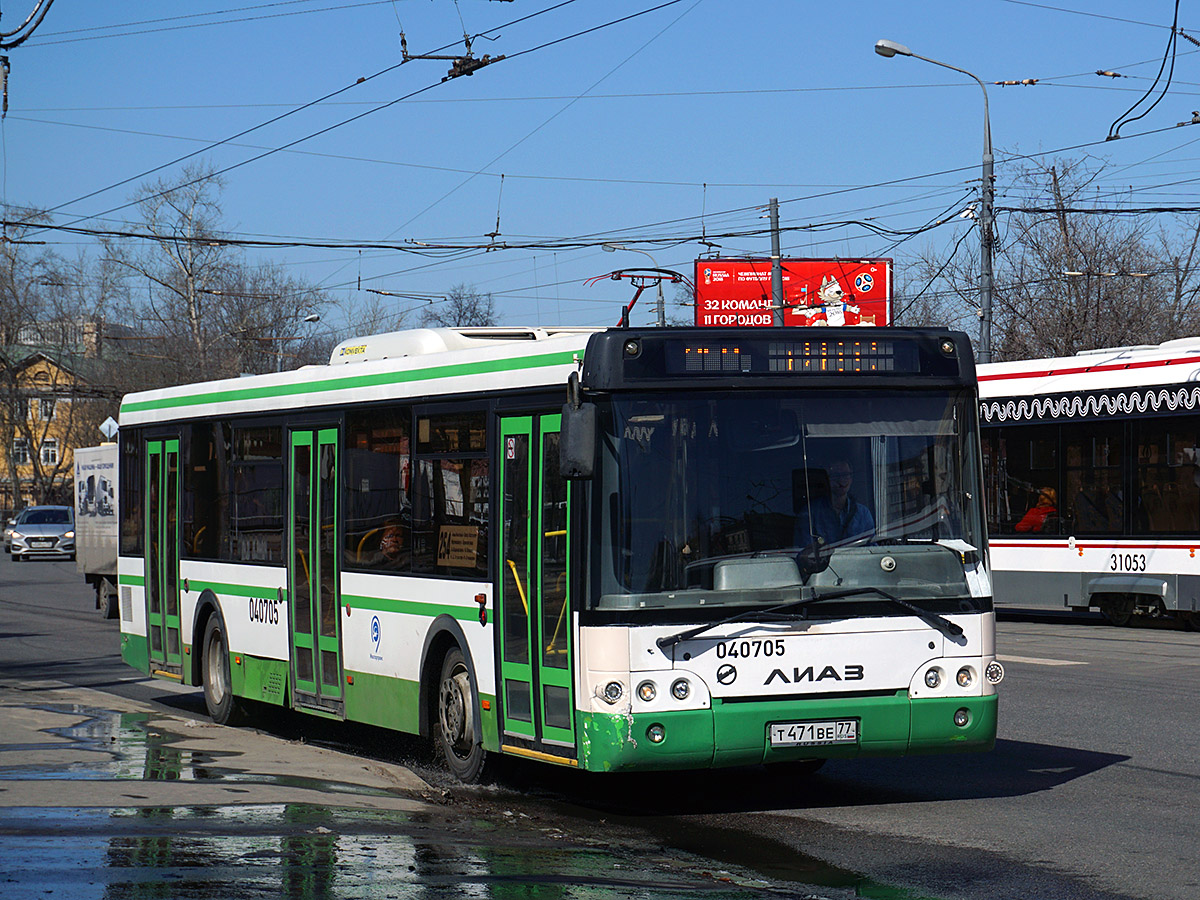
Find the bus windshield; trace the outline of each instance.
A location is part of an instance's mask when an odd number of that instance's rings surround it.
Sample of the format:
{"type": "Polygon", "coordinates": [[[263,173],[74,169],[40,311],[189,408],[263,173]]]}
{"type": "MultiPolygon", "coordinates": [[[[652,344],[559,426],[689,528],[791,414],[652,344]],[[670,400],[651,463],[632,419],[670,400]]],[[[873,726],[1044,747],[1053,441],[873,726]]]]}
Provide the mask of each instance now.
{"type": "Polygon", "coordinates": [[[682,394],[616,394],[601,410],[601,457],[594,491],[598,588],[590,604],[602,610],[768,603],[799,596],[803,587],[882,588],[910,599],[971,597],[963,565],[984,542],[972,400],[970,391],[783,391],[741,389],[682,394]],[[895,571],[897,558],[909,561],[895,571]]]}

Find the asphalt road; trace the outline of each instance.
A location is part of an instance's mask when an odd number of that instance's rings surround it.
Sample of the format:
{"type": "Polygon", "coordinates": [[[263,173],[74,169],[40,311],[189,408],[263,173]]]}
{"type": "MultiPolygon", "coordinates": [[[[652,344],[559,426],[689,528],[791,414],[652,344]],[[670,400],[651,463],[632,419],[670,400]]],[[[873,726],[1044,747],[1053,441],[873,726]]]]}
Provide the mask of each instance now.
{"type": "MultiPolygon", "coordinates": [[[[306,718],[278,717],[264,734],[239,730],[245,769],[261,770],[304,736],[345,767],[373,770],[357,789],[374,814],[406,815],[404,803],[416,802],[435,833],[408,838],[438,859],[458,853],[463,867],[489,871],[487,895],[501,896],[496,879],[508,864],[539,875],[540,896],[779,896],[943,898],[1047,898],[1075,900],[1127,897],[1192,900],[1200,895],[1200,866],[1194,846],[1200,820],[1200,635],[1167,628],[1116,629],[1095,621],[1044,617],[1001,621],[999,645],[1009,675],[1002,686],[1000,741],[992,754],[833,762],[813,777],[782,768],[623,777],[591,776],[517,762],[502,768],[498,784],[480,790],[456,787],[433,765],[420,742],[364,729],[319,728],[306,718]],[[402,788],[372,781],[384,770],[406,783],[402,788]],[[630,854],[641,861],[622,870],[630,854]],[[478,863],[480,855],[506,864],[478,863]]],[[[80,689],[135,722],[138,735],[207,727],[197,692],[139,678],[119,661],[117,623],[100,619],[70,563],[14,564],[0,556],[0,687],[61,699],[80,689]]],[[[341,858],[362,864],[381,837],[343,792],[321,803],[308,796],[277,801],[357,837],[341,858]]],[[[0,849],[39,831],[37,821],[6,822],[0,815],[0,849]]],[[[234,817],[209,840],[236,840],[245,824],[234,817]]],[[[387,891],[328,889],[325,897],[387,896],[387,891]]],[[[460,885],[435,865],[429,873],[422,884],[460,885]]],[[[203,745],[180,740],[171,745],[203,756],[203,745]]],[[[28,868],[11,875],[0,862],[0,880],[32,877],[28,868]]],[[[253,789],[280,786],[258,773],[253,789]]],[[[97,713],[89,728],[104,730],[105,715],[97,713]]],[[[395,896],[413,896],[403,883],[394,883],[395,896]]],[[[321,784],[295,783],[291,787],[319,792],[321,784]]],[[[307,835],[329,833],[315,825],[298,830],[307,835]]],[[[178,801],[196,810],[213,800],[178,801]]],[[[312,877],[310,853],[301,868],[312,877]]]]}

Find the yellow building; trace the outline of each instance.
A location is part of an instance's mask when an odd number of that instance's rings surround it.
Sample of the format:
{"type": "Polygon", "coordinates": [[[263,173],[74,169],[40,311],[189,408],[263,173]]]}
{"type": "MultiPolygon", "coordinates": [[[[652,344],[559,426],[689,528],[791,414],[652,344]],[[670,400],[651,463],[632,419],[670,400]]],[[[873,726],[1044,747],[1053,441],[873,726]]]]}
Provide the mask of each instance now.
{"type": "Polygon", "coordinates": [[[0,479],[0,510],[15,510],[31,504],[71,504],[73,496],[73,449],[97,444],[103,439],[97,427],[110,415],[115,415],[116,403],[111,390],[106,390],[99,359],[83,354],[57,353],[25,345],[0,349],[0,479]]]}

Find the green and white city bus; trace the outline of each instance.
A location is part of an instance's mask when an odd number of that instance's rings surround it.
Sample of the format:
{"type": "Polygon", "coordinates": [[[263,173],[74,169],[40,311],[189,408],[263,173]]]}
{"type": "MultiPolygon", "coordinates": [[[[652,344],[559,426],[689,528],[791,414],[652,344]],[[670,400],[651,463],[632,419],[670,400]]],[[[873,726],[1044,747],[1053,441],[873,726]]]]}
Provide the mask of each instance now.
{"type": "Polygon", "coordinates": [[[477,780],[489,755],[511,754],[594,771],[695,768],[992,748],[999,679],[983,511],[975,370],[966,336],[936,329],[566,329],[420,330],[360,338],[338,346],[329,365],[127,395],[121,408],[121,529],[119,581],[123,657],[143,673],[202,687],[210,714],[221,723],[255,712],[249,700],[434,737],[456,777],[477,780]]]}

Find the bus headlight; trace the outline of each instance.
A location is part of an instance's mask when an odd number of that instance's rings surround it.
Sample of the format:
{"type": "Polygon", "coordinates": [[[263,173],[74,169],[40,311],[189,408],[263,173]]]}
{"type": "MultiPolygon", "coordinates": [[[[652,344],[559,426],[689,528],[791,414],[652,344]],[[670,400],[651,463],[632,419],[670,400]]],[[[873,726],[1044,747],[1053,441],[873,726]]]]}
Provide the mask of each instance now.
{"type": "Polygon", "coordinates": [[[973,684],[974,678],[973,670],[969,666],[964,666],[958,670],[956,677],[957,684],[962,688],[968,688],[973,684]]]}
{"type": "Polygon", "coordinates": [[[961,728],[967,726],[970,721],[970,711],[965,708],[960,708],[955,713],[953,719],[955,725],[961,728]]]}
{"type": "Polygon", "coordinates": [[[648,703],[652,702],[656,698],[657,692],[656,687],[654,683],[650,681],[644,681],[637,687],[637,692],[639,697],[643,702],[648,703]]]}
{"type": "Polygon", "coordinates": [[[623,685],[618,681],[611,681],[605,685],[601,694],[601,698],[610,704],[615,704],[620,700],[623,695],[623,685]]]}
{"type": "Polygon", "coordinates": [[[1003,666],[997,661],[991,661],[985,669],[985,677],[989,683],[994,685],[999,683],[1005,678],[1005,672],[1003,666]]]}
{"type": "Polygon", "coordinates": [[[934,690],[940,686],[942,678],[941,670],[936,667],[928,669],[924,677],[924,681],[927,687],[934,690]]]}
{"type": "Polygon", "coordinates": [[[671,689],[672,696],[677,700],[682,701],[687,699],[691,692],[690,684],[687,679],[681,678],[673,683],[671,689]]]}
{"type": "Polygon", "coordinates": [[[649,740],[653,743],[661,743],[665,738],[665,728],[660,724],[653,724],[648,727],[646,734],[649,740]]]}

